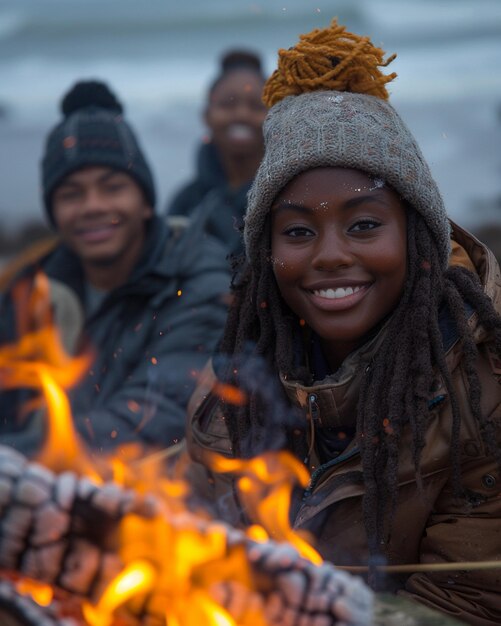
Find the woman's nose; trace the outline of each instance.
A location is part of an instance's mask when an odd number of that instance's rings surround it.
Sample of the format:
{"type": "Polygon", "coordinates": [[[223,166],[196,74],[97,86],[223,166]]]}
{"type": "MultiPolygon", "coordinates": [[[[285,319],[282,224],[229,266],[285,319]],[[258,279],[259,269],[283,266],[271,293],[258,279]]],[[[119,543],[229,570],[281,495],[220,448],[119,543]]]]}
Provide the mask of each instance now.
{"type": "Polygon", "coordinates": [[[342,233],[330,232],[332,233],[325,234],[318,238],[312,262],[312,266],[316,269],[322,271],[333,271],[342,267],[350,267],[353,263],[353,255],[351,251],[349,243],[342,233]]]}

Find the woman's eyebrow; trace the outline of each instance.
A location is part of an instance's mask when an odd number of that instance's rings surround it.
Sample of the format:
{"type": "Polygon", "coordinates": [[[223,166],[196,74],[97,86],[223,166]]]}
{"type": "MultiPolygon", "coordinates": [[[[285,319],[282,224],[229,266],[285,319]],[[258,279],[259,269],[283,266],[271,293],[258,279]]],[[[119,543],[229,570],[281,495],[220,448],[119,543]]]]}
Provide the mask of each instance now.
{"type": "Polygon", "coordinates": [[[378,191],[374,191],[369,194],[362,195],[351,198],[344,203],[341,208],[345,209],[349,209],[354,208],[362,204],[367,203],[375,203],[383,205],[388,207],[388,203],[385,195],[378,193],[378,191]]]}
{"type": "Polygon", "coordinates": [[[272,212],[276,214],[285,211],[290,210],[301,213],[305,214],[309,214],[313,212],[315,207],[311,208],[303,205],[284,200],[280,200],[273,204],[271,208],[272,212]]]}
{"type": "MultiPolygon", "coordinates": [[[[341,205],[340,209],[351,209],[366,203],[375,203],[386,206],[388,205],[387,201],[384,195],[376,191],[369,194],[359,195],[349,199],[341,205]]],[[[272,206],[272,210],[275,214],[283,211],[290,210],[305,214],[310,214],[320,205],[312,206],[305,206],[305,205],[285,200],[279,200],[272,206]]]]}

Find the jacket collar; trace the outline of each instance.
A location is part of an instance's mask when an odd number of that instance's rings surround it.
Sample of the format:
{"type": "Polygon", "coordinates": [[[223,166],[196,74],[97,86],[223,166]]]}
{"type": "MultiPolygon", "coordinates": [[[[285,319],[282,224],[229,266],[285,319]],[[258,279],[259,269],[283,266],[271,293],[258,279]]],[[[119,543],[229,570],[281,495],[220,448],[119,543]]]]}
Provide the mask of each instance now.
{"type": "MultiPolygon", "coordinates": [[[[462,248],[473,265],[479,277],[484,288],[485,293],[490,297],[497,311],[501,311],[501,273],[499,265],[493,253],[482,243],[470,233],[453,222],[451,222],[452,236],[453,240],[462,248]]],[[[451,257],[451,264],[464,265],[462,261],[460,253],[455,251],[453,246],[453,253],[451,257]]]]}
{"type": "Polygon", "coordinates": [[[307,385],[301,381],[291,381],[281,374],[281,382],[290,401],[306,410],[310,418],[319,426],[340,429],[353,427],[353,417],[356,413],[356,408],[358,400],[358,393],[363,376],[370,366],[373,357],[384,339],[386,323],[379,333],[350,355],[335,373],[329,374],[319,381],[315,381],[312,385],[307,385]]]}

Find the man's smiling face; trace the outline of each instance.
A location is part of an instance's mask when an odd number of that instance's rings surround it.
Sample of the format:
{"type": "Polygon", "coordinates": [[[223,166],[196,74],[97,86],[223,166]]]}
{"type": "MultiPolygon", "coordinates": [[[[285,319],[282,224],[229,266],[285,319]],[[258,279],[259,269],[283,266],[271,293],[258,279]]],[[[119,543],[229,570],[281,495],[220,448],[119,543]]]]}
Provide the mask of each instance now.
{"type": "Polygon", "coordinates": [[[114,263],[122,268],[124,257],[137,257],[143,246],[145,234],[145,222],[152,216],[153,210],[148,204],[140,187],[128,174],[108,167],[94,166],[80,169],[67,176],[56,189],[52,198],[52,210],[55,224],[61,239],[80,259],[84,267],[90,265],[111,267],[114,263]]]}

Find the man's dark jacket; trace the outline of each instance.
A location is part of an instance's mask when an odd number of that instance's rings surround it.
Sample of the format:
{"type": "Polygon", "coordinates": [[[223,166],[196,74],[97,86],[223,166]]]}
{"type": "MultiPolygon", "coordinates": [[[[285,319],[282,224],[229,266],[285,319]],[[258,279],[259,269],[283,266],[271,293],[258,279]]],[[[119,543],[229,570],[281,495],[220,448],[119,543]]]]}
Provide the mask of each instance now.
{"type": "MultiPolygon", "coordinates": [[[[80,263],[74,254],[61,245],[35,263],[25,267],[2,296],[0,303],[0,346],[15,341],[19,335],[19,303],[13,305],[13,288],[24,279],[31,284],[37,270],[41,270],[49,277],[53,312],[66,348],[73,354],[78,354],[90,347],[94,353],[93,362],[86,376],[69,394],[74,422],[81,436],[95,449],[106,449],[128,441],[140,441],[149,446],[168,446],[183,438],[185,430],[185,408],[196,382],[197,373],[207,361],[221,333],[226,317],[229,276],[224,252],[217,242],[195,227],[178,232],[158,217],[154,217],[149,226],[142,256],[127,283],[109,293],[94,313],[86,317],[83,307],[84,282],[80,263]]],[[[26,397],[26,392],[3,391],[0,395],[0,442],[17,448],[31,456],[41,444],[44,422],[40,412],[33,414],[28,420],[19,418],[21,399],[26,397]]]]}
{"type": "Polygon", "coordinates": [[[170,203],[167,209],[167,214],[189,216],[194,221],[202,222],[206,232],[215,237],[224,244],[227,254],[237,255],[243,254],[243,239],[242,235],[243,219],[247,205],[247,193],[251,187],[252,180],[237,189],[230,188],[219,157],[217,150],[213,144],[202,144],[198,152],[196,174],[195,178],[179,190],[170,203]]]}

